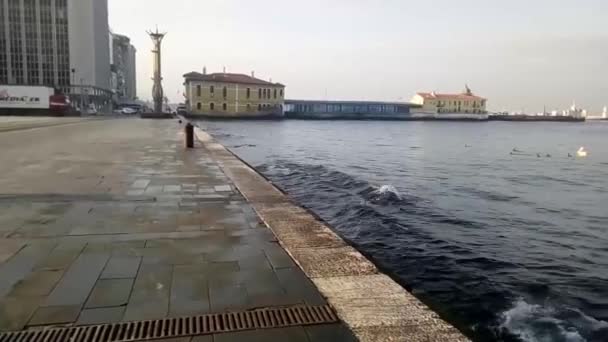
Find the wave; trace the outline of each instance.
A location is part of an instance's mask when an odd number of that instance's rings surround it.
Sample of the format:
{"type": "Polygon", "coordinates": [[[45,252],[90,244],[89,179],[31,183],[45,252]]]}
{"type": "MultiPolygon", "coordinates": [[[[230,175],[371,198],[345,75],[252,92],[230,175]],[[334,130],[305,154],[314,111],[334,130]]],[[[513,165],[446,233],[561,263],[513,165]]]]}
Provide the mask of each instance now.
{"type": "Polygon", "coordinates": [[[250,144],[241,144],[237,145],[233,145],[230,147],[234,148],[251,147],[255,147],[258,145],[250,144]]]}
{"type": "Polygon", "coordinates": [[[466,193],[480,198],[486,200],[500,202],[511,202],[516,201],[521,199],[517,196],[512,196],[500,193],[496,191],[488,191],[470,187],[462,186],[458,186],[453,189],[457,191],[461,191],[466,193]]]}
{"type": "Polygon", "coordinates": [[[392,203],[398,203],[403,200],[399,192],[394,186],[390,185],[383,185],[378,188],[374,190],[370,191],[364,191],[365,196],[371,203],[384,205],[392,203]]]}
{"type": "Polygon", "coordinates": [[[608,322],[597,320],[592,317],[586,315],[578,309],[566,307],[556,307],[549,304],[531,304],[520,298],[515,302],[511,308],[502,313],[500,328],[505,330],[526,342],[579,342],[602,341],[601,338],[608,336],[608,322]]]}

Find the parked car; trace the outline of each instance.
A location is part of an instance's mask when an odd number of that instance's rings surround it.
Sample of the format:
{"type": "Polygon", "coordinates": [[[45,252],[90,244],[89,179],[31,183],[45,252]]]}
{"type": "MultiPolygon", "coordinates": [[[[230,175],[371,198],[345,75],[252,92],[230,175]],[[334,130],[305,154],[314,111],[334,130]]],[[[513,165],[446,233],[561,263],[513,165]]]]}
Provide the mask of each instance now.
{"type": "Polygon", "coordinates": [[[90,115],[97,115],[98,113],[97,108],[95,106],[91,105],[90,105],[86,111],[87,114],[90,115]]]}
{"type": "Polygon", "coordinates": [[[130,115],[137,114],[138,112],[136,109],[128,107],[124,107],[123,109],[122,107],[121,113],[126,115],[130,115]]]}
{"type": "Polygon", "coordinates": [[[186,115],[187,113],[187,109],[186,105],[182,104],[180,104],[177,108],[176,114],[181,115],[186,115]]]}

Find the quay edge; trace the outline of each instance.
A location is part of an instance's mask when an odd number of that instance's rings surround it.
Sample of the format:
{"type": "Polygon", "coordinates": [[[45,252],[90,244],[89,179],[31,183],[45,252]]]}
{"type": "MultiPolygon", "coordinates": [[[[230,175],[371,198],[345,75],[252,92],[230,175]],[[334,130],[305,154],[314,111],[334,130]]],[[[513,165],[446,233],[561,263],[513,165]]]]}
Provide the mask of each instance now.
{"type": "Polygon", "coordinates": [[[324,223],[315,218],[311,213],[295,204],[283,193],[252,168],[198,127],[195,127],[195,134],[206,150],[210,153],[241,193],[254,208],[258,215],[273,232],[282,246],[311,280],[361,342],[407,341],[445,341],[462,342],[470,340],[389,277],[379,271],[375,265],[359,252],[349,245],[324,223]]]}

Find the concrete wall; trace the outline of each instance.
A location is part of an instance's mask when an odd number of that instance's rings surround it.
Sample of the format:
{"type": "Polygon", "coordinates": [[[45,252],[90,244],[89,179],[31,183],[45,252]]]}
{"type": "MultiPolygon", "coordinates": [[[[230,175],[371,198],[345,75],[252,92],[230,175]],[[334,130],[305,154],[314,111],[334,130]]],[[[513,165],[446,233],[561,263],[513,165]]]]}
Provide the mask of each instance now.
{"type": "Polygon", "coordinates": [[[281,112],[284,105],[284,87],[275,85],[263,85],[240,84],[215,82],[193,81],[186,82],[186,92],[190,105],[190,112],[194,114],[207,114],[215,112],[218,114],[260,113],[270,111],[276,108],[280,108],[281,112]],[[224,87],[226,90],[226,97],[224,97],[224,87]],[[225,110],[223,105],[226,104],[225,110]],[[260,91],[262,95],[260,98],[260,91]]]}

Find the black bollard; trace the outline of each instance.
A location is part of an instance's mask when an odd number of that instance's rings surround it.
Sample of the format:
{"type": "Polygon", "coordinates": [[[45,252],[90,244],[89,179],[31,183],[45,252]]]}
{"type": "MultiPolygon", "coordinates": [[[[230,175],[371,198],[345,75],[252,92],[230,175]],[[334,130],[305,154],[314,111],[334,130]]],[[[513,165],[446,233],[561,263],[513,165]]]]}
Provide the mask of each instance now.
{"type": "Polygon", "coordinates": [[[186,147],[189,148],[193,148],[194,146],[194,135],[193,128],[194,128],[192,124],[188,123],[187,125],[186,123],[185,129],[186,147]]]}

